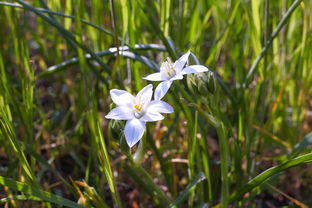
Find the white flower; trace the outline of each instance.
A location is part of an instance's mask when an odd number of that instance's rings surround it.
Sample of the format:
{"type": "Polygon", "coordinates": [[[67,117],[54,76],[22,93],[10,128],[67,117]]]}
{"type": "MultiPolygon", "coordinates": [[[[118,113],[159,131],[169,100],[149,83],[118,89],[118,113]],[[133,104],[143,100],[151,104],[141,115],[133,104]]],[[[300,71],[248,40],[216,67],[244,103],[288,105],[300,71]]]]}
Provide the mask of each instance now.
{"type": "Polygon", "coordinates": [[[151,81],[162,81],[157,87],[155,91],[155,95],[154,96],[155,100],[159,100],[162,99],[169,89],[171,85],[174,80],[179,80],[183,79],[183,75],[194,73],[204,72],[208,71],[208,68],[202,65],[196,65],[186,66],[188,60],[188,56],[192,53],[189,51],[183,55],[174,63],[173,64],[169,58],[167,58],[167,61],[163,62],[160,68],[160,72],[151,74],[143,78],[144,79],[151,81]]]}
{"type": "Polygon", "coordinates": [[[152,84],[149,84],[140,91],[135,97],[128,92],[123,90],[114,89],[109,91],[113,102],[118,106],[111,110],[105,117],[108,119],[123,120],[127,120],[124,131],[124,133],[127,143],[130,147],[134,146],[142,137],[144,133],[146,126],[146,122],[158,121],[163,119],[165,117],[160,113],[173,113],[173,108],[169,104],[163,101],[157,100],[151,101],[153,90],[152,84]]]}

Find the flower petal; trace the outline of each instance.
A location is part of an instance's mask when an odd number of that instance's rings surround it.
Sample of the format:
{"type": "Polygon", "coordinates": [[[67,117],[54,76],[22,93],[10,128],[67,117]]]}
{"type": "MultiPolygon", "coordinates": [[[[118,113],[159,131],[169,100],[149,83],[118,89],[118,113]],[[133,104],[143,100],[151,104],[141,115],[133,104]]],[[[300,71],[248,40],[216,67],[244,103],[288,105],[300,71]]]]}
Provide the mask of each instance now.
{"type": "Polygon", "coordinates": [[[155,112],[151,111],[149,111],[145,113],[140,119],[142,121],[146,122],[150,122],[162,120],[164,119],[164,116],[162,115],[158,112],[154,111],[155,112]]]}
{"type": "Polygon", "coordinates": [[[172,81],[176,80],[180,80],[183,79],[183,75],[182,74],[178,74],[169,79],[172,81]]]}
{"type": "Polygon", "coordinates": [[[151,102],[150,103],[146,111],[146,113],[152,112],[165,113],[173,113],[174,111],[171,105],[170,105],[166,102],[159,100],[155,100],[151,102]]]}
{"type": "Polygon", "coordinates": [[[155,92],[154,97],[155,100],[159,100],[163,98],[169,89],[172,83],[172,81],[168,80],[170,81],[164,81],[159,84],[156,88],[155,92]]]}
{"type": "Polygon", "coordinates": [[[160,72],[156,73],[154,73],[149,75],[145,77],[143,77],[143,79],[151,81],[163,81],[164,80],[160,72]]]}
{"type": "Polygon", "coordinates": [[[133,110],[127,106],[118,106],[112,110],[104,117],[108,119],[123,120],[129,120],[134,118],[133,110]]]}
{"type": "Polygon", "coordinates": [[[142,104],[143,103],[149,103],[152,97],[153,93],[153,88],[152,84],[150,84],[145,87],[137,94],[136,99],[136,100],[140,100],[142,104]]]}
{"type": "Polygon", "coordinates": [[[128,144],[130,148],[134,146],[142,137],[144,133],[146,127],[145,122],[141,121],[137,119],[131,119],[133,120],[128,120],[126,123],[124,133],[127,143],[128,144]]]}
{"type": "Polygon", "coordinates": [[[174,67],[176,68],[178,74],[180,71],[181,71],[186,64],[188,60],[190,53],[190,51],[189,51],[183,55],[174,63],[174,67]]]}
{"type": "Polygon", "coordinates": [[[116,105],[120,106],[133,105],[133,101],[134,97],[128,92],[124,90],[112,89],[111,91],[110,89],[110,94],[113,101],[116,105]]]}
{"type": "Polygon", "coordinates": [[[209,71],[210,70],[206,67],[202,65],[190,65],[192,66],[188,66],[183,69],[181,73],[181,74],[185,75],[186,74],[197,73],[209,71]]]}

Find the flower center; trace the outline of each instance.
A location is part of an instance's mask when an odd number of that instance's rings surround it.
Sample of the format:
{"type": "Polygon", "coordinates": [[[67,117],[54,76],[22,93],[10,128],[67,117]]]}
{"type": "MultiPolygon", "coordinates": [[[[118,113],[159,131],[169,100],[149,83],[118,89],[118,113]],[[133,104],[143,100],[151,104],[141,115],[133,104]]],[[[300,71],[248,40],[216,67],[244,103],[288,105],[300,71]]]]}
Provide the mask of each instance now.
{"type": "Polygon", "coordinates": [[[137,111],[141,111],[142,109],[142,108],[141,104],[135,104],[134,107],[137,111]]]}
{"type": "Polygon", "coordinates": [[[168,75],[168,76],[172,77],[172,76],[176,75],[176,68],[175,70],[174,65],[169,57],[167,57],[167,62],[166,62],[167,64],[166,65],[167,71],[166,71],[168,75]]]}

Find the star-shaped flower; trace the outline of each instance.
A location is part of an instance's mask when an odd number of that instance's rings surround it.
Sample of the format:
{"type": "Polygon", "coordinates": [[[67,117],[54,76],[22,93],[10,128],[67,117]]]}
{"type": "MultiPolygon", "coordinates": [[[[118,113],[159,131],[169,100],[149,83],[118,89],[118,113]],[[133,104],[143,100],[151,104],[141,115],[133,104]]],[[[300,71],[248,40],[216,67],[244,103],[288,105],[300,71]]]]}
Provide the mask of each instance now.
{"type": "Polygon", "coordinates": [[[152,84],[149,84],[140,91],[135,97],[128,92],[123,90],[114,89],[110,90],[110,94],[113,101],[117,106],[117,107],[111,110],[105,117],[108,119],[123,120],[127,120],[124,131],[125,138],[129,147],[133,147],[142,137],[144,133],[146,126],[146,122],[158,121],[163,119],[165,117],[160,113],[173,113],[173,108],[169,104],[163,101],[157,100],[152,100],[153,90],[152,84]]]}
{"type": "Polygon", "coordinates": [[[202,65],[192,65],[188,66],[186,65],[188,60],[189,56],[192,53],[189,51],[183,55],[174,63],[173,64],[169,57],[168,59],[167,57],[167,61],[163,62],[160,68],[160,72],[154,73],[142,78],[151,81],[161,81],[161,82],[157,87],[155,91],[155,95],[154,96],[155,100],[161,100],[167,92],[169,89],[171,85],[174,80],[179,80],[183,79],[183,75],[195,73],[205,72],[208,71],[208,68],[202,65]]]}

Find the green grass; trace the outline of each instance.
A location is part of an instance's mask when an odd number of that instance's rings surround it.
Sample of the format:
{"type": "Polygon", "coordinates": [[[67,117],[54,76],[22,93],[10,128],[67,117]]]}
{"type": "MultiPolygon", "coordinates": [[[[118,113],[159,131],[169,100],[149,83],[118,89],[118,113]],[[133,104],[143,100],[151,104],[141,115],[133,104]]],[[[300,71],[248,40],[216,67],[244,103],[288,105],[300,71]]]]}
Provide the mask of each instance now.
{"type": "Polygon", "coordinates": [[[294,203],[281,195],[274,187],[304,204],[312,204],[311,156],[312,58],[312,3],[308,0],[260,0],[218,1],[214,0],[154,1],[99,0],[77,1],[29,1],[17,0],[13,1],[0,1],[0,168],[1,203],[12,207],[52,207],[56,206],[77,207],[174,207],[244,207],[255,207],[265,202],[265,197],[273,198],[270,202],[277,206],[290,206],[294,203]],[[160,122],[148,124],[141,144],[130,150],[123,136],[124,122],[108,120],[103,117],[113,108],[109,89],[123,89],[135,94],[149,83],[143,77],[158,70],[160,65],[168,56],[174,61],[189,49],[195,54],[199,60],[190,59],[192,64],[198,61],[213,71],[213,75],[189,75],[181,81],[175,81],[164,100],[172,105],[175,111],[160,122]]]}

